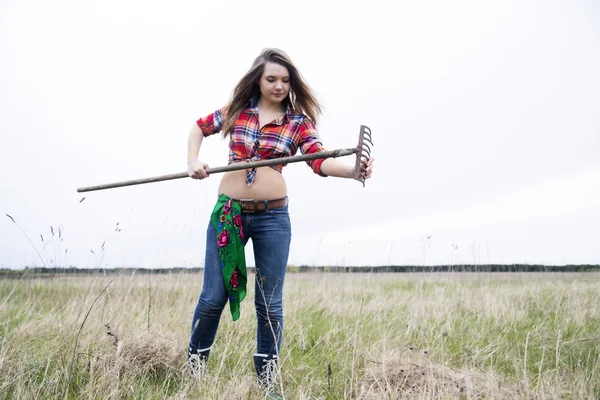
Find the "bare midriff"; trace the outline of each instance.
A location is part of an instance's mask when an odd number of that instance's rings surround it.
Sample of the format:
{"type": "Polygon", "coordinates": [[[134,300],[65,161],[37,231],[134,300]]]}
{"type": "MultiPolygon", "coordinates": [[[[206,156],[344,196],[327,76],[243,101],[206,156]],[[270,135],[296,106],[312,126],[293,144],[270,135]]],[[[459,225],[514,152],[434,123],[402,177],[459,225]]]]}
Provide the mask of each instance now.
{"type": "Polygon", "coordinates": [[[267,200],[277,199],[287,196],[287,188],[285,180],[281,173],[268,166],[257,168],[254,181],[249,188],[246,184],[246,170],[228,171],[222,178],[219,187],[219,194],[225,194],[231,198],[240,199],[267,200]]]}

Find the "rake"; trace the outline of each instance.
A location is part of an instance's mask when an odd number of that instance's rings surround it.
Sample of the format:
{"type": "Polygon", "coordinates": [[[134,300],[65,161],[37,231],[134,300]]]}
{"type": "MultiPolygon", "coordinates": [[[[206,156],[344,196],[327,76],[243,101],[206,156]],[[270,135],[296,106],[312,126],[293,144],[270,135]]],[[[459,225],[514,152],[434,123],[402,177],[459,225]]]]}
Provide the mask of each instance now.
{"type": "MultiPolygon", "coordinates": [[[[373,145],[370,128],[361,124],[358,145],[353,148],[330,150],[316,153],[285,157],[252,162],[238,163],[220,167],[208,168],[207,171],[210,174],[226,172],[251,168],[292,163],[296,162],[320,159],[341,157],[356,154],[356,161],[353,175],[353,179],[357,180],[365,186],[365,177],[364,162],[370,157],[371,149],[373,145]]],[[[92,186],[78,188],[76,192],[86,192],[156,182],[190,177],[186,171],[181,173],[177,173],[146,178],[92,186]]]]}

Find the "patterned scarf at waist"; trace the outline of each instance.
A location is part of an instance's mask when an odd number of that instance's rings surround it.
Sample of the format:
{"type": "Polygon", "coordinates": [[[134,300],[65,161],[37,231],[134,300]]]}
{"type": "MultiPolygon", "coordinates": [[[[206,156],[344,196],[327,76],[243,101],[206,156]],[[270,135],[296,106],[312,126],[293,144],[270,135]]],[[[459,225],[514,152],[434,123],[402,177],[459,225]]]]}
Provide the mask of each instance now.
{"type": "Polygon", "coordinates": [[[244,234],[242,224],[241,208],[238,202],[233,202],[227,195],[221,194],[215,206],[211,215],[211,222],[216,230],[217,236],[218,254],[222,271],[224,284],[227,292],[233,321],[236,321],[240,316],[240,305],[246,294],[247,276],[244,246],[244,234]]]}

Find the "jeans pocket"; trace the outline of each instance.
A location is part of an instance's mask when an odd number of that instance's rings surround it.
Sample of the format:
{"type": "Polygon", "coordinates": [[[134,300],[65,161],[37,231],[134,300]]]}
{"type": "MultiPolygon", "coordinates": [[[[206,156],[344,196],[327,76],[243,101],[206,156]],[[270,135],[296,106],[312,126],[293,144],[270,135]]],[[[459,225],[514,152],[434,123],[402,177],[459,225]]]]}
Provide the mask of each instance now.
{"type": "Polygon", "coordinates": [[[267,217],[270,222],[278,226],[279,228],[291,233],[291,223],[290,216],[288,210],[288,206],[284,207],[266,211],[267,217]]]}
{"type": "Polygon", "coordinates": [[[280,208],[274,209],[270,209],[265,212],[269,215],[278,216],[284,216],[289,215],[288,206],[285,206],[280,208]]]}

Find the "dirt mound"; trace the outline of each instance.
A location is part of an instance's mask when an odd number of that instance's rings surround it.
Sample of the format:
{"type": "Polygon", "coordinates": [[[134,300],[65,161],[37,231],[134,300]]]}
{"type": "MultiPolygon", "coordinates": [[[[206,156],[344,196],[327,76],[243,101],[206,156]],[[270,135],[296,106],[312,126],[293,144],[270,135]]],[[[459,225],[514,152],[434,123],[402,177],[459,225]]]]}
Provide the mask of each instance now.
{"type": "Polygon", "coordinates": [[[186,356],[184,347],[169,333],[162,333],[142,331],[132,332],[122,337],[116,334],[109,328],[107,334],[113,337],[114,351],[104,356],[103,367],[118,371],[119,375],[126,371],[136,373],[152,373],[161,374],[172,373],[180,370],[185,361],[186,356]]]}
{"type": "Polygon", "coordinates": [[[149,332],[144,332],[124,339],[118,354],[125,364],[137,367],[145,371],[150,371],[160,373],[164,373],[170,370],[178,370],[183,362],[185,350],[174,338],[149,332]]]}
{"type": "Polygon", "coordinates": [[[405,399],[424,398],[431,399],[474,398],[509,395],[504,389],[500,390],[498,382],[480,373],[475,373],[467,371],[458,371],[438,363],[428,358],[425,352],[407,350],[393,354],[387,354],[378,360],[371,360],[360,389],[359,399],[363,400],[372,399],[405,399]]]}

